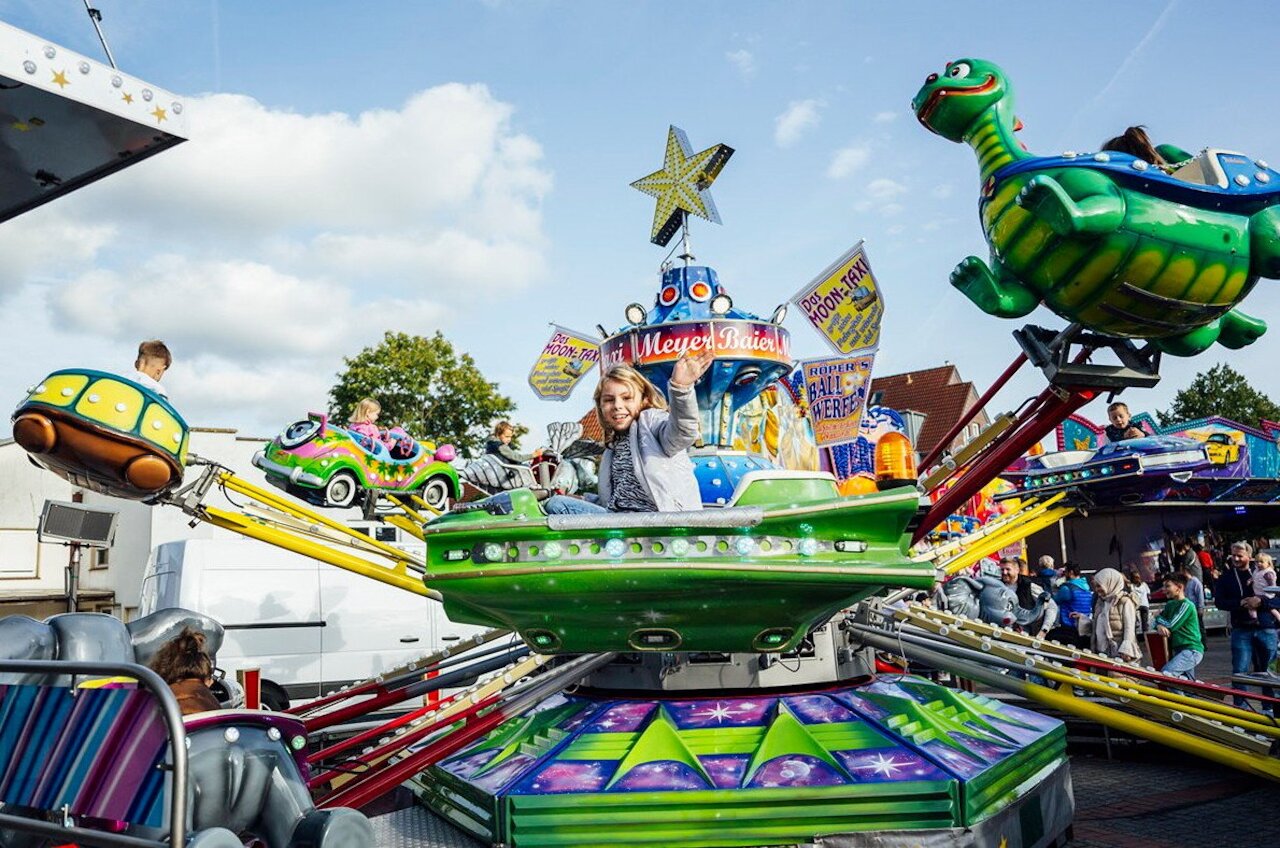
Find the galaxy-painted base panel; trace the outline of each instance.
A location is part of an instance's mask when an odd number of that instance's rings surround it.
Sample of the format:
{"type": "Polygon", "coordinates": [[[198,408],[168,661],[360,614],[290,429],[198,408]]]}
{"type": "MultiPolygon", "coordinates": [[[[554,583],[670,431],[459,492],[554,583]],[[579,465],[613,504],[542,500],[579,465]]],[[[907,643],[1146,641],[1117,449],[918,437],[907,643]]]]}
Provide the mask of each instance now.
{"type": "Polygon", "coordinates": [[[554,698],[532,713],[499,726],[489,737],[416,778],[419,796],[437,813],[486,843],[516,846],[768,846],[807,843],[833,835],[906,830],[921,835],[969,829],[985,833],[1000,819],[1009,845],[1047,845],[1070,824],[1071,806],[1063,724],[1041,715],[910,677],[890,676],[861,685],[766,696],[648,699],[574,695],[554,698]],[[1043,784],[1054,774],[1067,790],[1042,803],[1043,784]],[[1030,813],[1011,816],[1006,811],[1025,804],[1030,813]]]}

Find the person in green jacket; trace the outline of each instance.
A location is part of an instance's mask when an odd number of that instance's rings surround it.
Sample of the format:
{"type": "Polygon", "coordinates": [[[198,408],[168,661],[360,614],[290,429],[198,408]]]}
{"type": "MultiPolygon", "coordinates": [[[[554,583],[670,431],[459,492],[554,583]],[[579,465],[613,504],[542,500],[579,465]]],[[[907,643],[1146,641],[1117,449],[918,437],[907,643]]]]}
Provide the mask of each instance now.
{"type": "Polygon", "coordinates": [[[1182,574],[1173,574],[1164,578],[1163,583],[1166,599],[1160,614],[1155,621],[1158,632],[1168,637],[1170,658],[1160,671],[1166,675],[1194,680],[1196,666],[1203,660],[1204,649],[1197,612],[1194,605],[1184,597],[1188,578],[1182,574]]]}

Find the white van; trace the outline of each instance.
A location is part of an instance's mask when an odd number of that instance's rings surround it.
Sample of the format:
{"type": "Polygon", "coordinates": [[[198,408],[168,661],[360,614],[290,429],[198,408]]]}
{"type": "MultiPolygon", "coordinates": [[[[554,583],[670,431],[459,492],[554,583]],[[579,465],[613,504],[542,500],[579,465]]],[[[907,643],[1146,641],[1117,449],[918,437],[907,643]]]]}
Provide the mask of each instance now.
{"type": "Polygon", "coordinates": [[[144,574],[139,613],[145,615],[163,608],[179,607],[203,613],[222,623],[227,633],[216,661],[229,674],[245,668],[261,668],[263,705],[273,709],[286,709],[290,702],[313,699],[351,682],[368,678],[467,638],[484,628],[449,622],[440,604],[404,590],[257,541],[231,538],[169,542],[154,548],[144,574]]]}

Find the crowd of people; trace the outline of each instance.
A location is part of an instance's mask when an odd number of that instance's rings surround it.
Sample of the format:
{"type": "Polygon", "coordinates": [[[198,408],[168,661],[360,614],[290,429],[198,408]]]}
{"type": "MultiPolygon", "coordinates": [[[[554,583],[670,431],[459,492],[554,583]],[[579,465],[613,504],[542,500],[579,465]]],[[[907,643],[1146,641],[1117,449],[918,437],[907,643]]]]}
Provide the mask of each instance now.
{"type": "Polygon", "coordinates": [[[1168,641],[1160,671],[1192,680],[1204,654],[1205,614],[1209,604],[1229,614],[1232,673],[1274,675],[1272,668],[1277,658],[1277,637],[1280,632],[1280,591],[1273,557],[1246,541],[1223,543],[1216,556],[1200,539],[1175,538],[1171,556],[1164,557],[1154,581],[1149,582],[1135,569],[1103,568],[1087,575],[1078,564],[1067,562],[1059,570],[1051,556],[1041,556],[1034,570],[1024,559],[1006,558],[1000,561],[1000,579],[1016,595],[1021,630],[1129,662],[1143,659],[1143,636],[1154,631],[1168,641]],[[1155,617],[1151,613],[1154,585],[1163,593],[1163,603],[1155,617]]]}

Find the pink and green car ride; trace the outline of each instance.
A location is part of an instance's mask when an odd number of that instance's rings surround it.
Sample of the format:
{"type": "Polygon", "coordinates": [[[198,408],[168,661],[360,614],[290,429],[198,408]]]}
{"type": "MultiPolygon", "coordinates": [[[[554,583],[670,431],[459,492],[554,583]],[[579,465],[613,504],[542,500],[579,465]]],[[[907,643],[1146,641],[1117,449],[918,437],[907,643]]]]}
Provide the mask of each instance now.
{"type": "Polygon", "coordinates": [[[454,445],[418,441],[409,455],[403,458],[394,456],[385,444],[378,441],[370,451],[348,430],[331,422],[325,414],[309,413],[308,418],[289,425],[261,451],[254,455],[253,464],[264,472],[271,483],[304,500],[322,506],[345,508],[362,501],[371,506],[379,494],[416,494],[437,510],[447,509],[450,499],[458,498],[460,486],[456,472],[450,463],[456,456],[454,445]]]}

